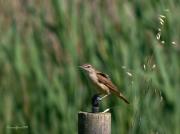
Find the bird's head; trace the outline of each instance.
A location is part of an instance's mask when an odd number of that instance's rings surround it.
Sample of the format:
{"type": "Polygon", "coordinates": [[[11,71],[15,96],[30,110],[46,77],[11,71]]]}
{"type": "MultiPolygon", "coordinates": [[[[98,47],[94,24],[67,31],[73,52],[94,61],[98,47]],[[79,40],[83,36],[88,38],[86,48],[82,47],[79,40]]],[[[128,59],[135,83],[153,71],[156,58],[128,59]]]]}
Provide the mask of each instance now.
{"type": "Polygon", "coordinates": [[[88,64],[84,64],[79,67],[81,68],[89,73],[93,73],[94,71],[94,67],[93,69],[92,65],[88,64]]]}

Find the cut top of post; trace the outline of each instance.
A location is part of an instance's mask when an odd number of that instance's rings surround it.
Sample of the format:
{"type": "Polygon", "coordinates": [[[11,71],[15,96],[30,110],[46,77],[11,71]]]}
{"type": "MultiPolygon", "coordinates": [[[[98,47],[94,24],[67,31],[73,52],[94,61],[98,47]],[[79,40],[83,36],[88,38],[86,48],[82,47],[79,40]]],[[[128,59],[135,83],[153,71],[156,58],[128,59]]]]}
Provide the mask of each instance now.
{"type": "Polygon", "coordinates": [[[111,134],[111,114],[109,113],[93,113],[83,112],[79,112],[78,115],[78,134],[111,134]]]}

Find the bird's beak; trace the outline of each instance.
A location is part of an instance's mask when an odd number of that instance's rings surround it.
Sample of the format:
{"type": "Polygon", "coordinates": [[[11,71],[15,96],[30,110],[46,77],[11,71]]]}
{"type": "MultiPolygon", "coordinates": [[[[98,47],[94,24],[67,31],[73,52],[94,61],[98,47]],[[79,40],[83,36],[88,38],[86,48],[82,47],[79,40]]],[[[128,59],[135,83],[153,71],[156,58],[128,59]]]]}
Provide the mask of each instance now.
{"type": "Polygon", "coordinates": [[[84,67],[83,66],[79,66],[79,68],[84,70],[84,67]]]}

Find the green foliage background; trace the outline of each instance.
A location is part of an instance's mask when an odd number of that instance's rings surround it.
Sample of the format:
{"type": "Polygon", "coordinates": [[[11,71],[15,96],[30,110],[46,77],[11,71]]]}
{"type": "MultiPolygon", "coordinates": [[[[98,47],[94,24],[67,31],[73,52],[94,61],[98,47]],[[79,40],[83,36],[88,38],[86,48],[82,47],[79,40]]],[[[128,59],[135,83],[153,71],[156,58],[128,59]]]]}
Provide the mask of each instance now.
{"type": "Polygon", "coordinates": [[[179,44],[180,40],[180,1],[176,0],[167,1],[161,0],[142,1],[109,0],[48,0],[44,1],[36,0],[29,0],[25,1],[19,0],[1,0],[0,3],[0,134],[20,133],[35,134],[73,134],[77,133],[77,115],[78,111],[90,111],[91,107],[90,103],[91,97],[95,92],[88,81],[86,75],[77,67],[84,63],[90,63],[100,70],[106,72],[129,100],[132,103],[128,106],[120,100],[111,96],[105,99],[101,107],[102,112],[107,108],[111,108],[112,118],[112,134],[180,134],[180,106],[179,102],[180,88],[180,48],[179,44]],[[160,24],[159,15],[165,15],[163,26],[160,24]],[[161,28],[161,36],[160,40],[155,39],[159,28],[161,28]],[[12,126],[29,126],[25,129],[13,129],[12,126]],[[128,72],[133,75],[129,77],[128,72]]]}

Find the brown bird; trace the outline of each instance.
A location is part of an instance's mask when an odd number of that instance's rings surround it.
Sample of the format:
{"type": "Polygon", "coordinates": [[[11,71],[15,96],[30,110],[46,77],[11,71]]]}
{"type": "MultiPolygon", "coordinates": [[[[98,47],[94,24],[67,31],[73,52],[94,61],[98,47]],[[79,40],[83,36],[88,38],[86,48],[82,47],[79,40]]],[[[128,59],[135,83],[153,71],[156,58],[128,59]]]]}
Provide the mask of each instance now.
{"type": "Polygon", "coordinates": [[[117,88],[112,82],[110,79],[108,75],[96,70],[97,69],[93,68],[93,66],[89,64],[85,64],[79,67],[83,69],[87,72],[87,73],[90,79],[94,84],[97,88],[101,94],[106,94],[103,98],[111,94],[112,93],[114,94],[123,100],[127,103],[129,104],[129,102],[117,88]]]}

